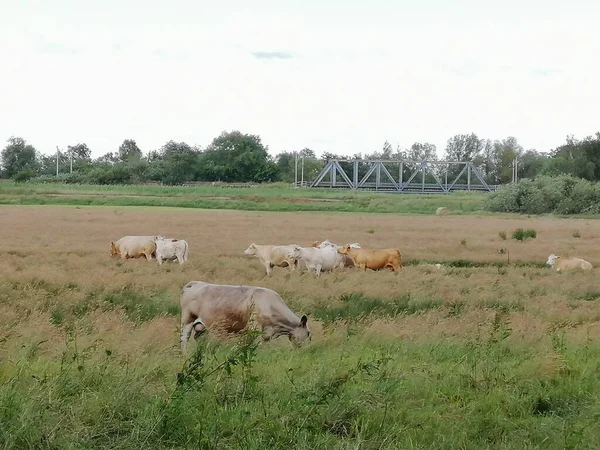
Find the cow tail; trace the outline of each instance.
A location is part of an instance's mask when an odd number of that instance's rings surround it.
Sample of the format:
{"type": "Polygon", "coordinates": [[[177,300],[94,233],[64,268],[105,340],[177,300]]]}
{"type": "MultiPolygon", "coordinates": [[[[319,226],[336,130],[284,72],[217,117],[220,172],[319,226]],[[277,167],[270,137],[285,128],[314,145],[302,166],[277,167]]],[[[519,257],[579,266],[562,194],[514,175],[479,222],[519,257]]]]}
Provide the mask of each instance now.
{"type": "Polygon", "coordinates": [[[188,257],[188,245],[187,241],[184,241],[185,243],[184,257],[184,261],[187,261],[188,257]]]}

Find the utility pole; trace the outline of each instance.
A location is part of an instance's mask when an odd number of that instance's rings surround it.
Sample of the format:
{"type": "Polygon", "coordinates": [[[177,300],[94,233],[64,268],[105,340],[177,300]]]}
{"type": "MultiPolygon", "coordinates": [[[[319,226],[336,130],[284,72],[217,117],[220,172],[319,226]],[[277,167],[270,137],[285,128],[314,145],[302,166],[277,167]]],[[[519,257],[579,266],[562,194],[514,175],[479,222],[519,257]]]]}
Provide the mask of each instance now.
{"type": "Polygon", "coordinates": [[[301,166],[301,186],[305,185],[304,184],[304,159],[305,159],[304,155],[302,155],[301,166]]]}
{"type": "Polygon", "coordinates": [[[56,176],[58,179],[59,173],[59,149],[57,145],[56,147],[57,151],[56,162],[56,176]]]}
{"type": "Polygon", "coordinates": [[[512,162],[512,182],[515,183],[518,181],[518,161],[517,157],[515,157],[512,162]]]}
{"type": "Polygon", "coordinates": [[[73,169],[73,148],[69,149],[70,157],[70,173],[72,173],[73,169]]]}
{"type": "Polygon", "coordinates": [[[298,184],[298,154],[299,153],[295,152],[295,180],[294,187],[297,188],[298,184]]]}

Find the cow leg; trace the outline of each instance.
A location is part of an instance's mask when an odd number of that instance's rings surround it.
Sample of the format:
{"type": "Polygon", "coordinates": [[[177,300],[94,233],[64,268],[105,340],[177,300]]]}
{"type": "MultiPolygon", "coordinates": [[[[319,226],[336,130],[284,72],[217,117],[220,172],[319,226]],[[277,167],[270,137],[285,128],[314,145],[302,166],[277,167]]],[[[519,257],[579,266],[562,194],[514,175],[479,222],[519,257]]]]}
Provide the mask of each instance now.
{"type": "Polygon", "coordinates": [[[152,259],[152,254],[144,253],[145,257],[146,257],[147,261],[151,261],[152,259]]]}
{"type": "Polygon", "coordinates": [[[316,276],[319,277],[320,277],[321,274],[322,264],[317,264],[315,268],[316,276]]]}
{"type": "Polygon", "coordinates": [[[183,264],[184,262],[183,256],[181,255],[177,255],[177,259],[179,263],[179,264],[183,264]]]}
{"type": "Polygon", "coordinates": [[[190,338],[193,327],[193,323],[191,323],[185,324],[182,320],[181,329],[181,348],[182,352],[185,352],[186,345],[190,338]]]}
{"type": "Polygon", "coordinates": [[[158,255],[156,255],[156,259],[159,265],[162,265],[162,257],[158,255]]]}
{"type": "Polygon", "coordinates": [[[271,265],[270,261],[265,261],[264,264],[266,271],[267,275],[270,275],[272,271],[271,266],[271,265]]]}
{"type": "Polygon", "coordinates": [[[268,326],[263,329],[262,337],[263,341],[270,341],[272,338],[274,334],[274,330],[272,327],[268,326]]]}

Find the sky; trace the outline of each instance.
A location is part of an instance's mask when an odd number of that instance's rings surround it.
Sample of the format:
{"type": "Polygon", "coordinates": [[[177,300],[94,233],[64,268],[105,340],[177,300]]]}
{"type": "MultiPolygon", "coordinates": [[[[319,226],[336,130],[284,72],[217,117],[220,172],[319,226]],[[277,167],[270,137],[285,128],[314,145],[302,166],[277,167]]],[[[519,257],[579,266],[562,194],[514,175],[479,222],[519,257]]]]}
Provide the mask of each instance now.
{"type": "Polygon", "coordinates": [[[343,155],[380,151],[386,140],[405,149],[417,141],[436,144],[440,157],[451,135],[475,132],[479,137],[494,140],[515,136],[524,148],[548,151],[564,143],[569,134],[581,139],[600,130],[597,119],[600,100],[600,41],[597,32],[600,2],[581,0],[562,1],[380,0],[227,1],[85,0],[4,1],[0,18],[0,147],[12,136],[20,136],[45,154],[85,141],[95,157],[117,150],[124,139],[134,139],[145,153],[159,148],[170,139],[204,147],[224,130],[260,135],[272,155],[309,147],[319,154],[327,152],[343,155]]]}

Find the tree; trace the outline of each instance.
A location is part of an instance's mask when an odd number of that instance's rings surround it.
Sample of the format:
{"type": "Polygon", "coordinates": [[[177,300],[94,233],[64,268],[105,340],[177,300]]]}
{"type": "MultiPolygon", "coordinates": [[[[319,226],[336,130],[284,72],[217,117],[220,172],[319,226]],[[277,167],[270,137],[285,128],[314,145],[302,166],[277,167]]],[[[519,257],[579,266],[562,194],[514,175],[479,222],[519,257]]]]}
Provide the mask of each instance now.
{"type": "Polygon", "coordinates": [[[542,173],[548,175],[556,175],[562,173],[570,174],[576,177],[596,181],[600,181],[600,133],[596,133],[595,137],[589,136],[580,141],[571,136],[567,136],[567,142],[554,150],[542,169],[542,173]]]}
{"type": "Polygon", "coordinates": [[[160,150],[164,170],[162,172],[162,181],[166,184],[179,184],[196,179],[198,168],[199,150],[183,142],[178,143],[171,140],[166,143],[160,150]]]}
{"type": "Polygon", "coordinates": [[[131,160],[135,160],[139,161],[142,156],[142,152],[137,145],[135,140],[131,139],[125,139],[118,149],[118,157],[119,161],[123,162],[127,162],[131,160]]]}
{"type": "Polygon", "coordinates": [[[516,158],[520,158],[524,151],[522,147],[518,142],[516,138],[511,136],[501,141],[494,141],[493,156],[494,176],[492,182],[496,184],[505,184],[512,181],[512,175],[514,160],[516,158]]]}
{"type": "Polygon", "coordinates": [[[112,164],[118,161],[119,159],[118,155],[112,152],[109,152],[96,159],[97,164],[98,163],[105,163],[112,164]]]}
{"type": "Polygon", "coordinates": [[[12,137],[8,139],[8,145],[1,151],[1,159],[3,171],[3,175],[7,178],[11,178],[21,171],[27,170],[28,171],[37,172],[39,165],[37,152],[33,146],[27,143],[23,138],[17,137],[12,137]]]}
{"type": "Polygon", "coordinates": [[[533,178],[537,176],[541,172],[548,157],[546,154],[541,153],[534,150],[529,150],[524,152],[519,161],[519,167],[518,172],[519,178],[533,178]]]}
{"type": "Polygon", "coordinates": [[[425,143],[421,143],[415,142],[411,147],[406,154],[408,160],[413,160],[417,161],[426,160],[438,160],[437,150],[435,144],[425,143]]]}
{"type": "Polygon", "coordinates": [[[481,153],[484,145],[484,140],[479,139],[475,133],[472,133],[468,135],[464,134],[456,135],[449,139],[445,151],[445,156],[447,160],[456,161],[473,161],[475,157],[481,153]]]}
{"type": "Polygon", "coordinates": [[[305,159],[309,158],[313,159],[317,159],[316,155],[314,151],[308,148],[305,148],[300,151],[299,155],[305,157],[305,159]]]}
{"type": "Polygon", "coordinates": [[[239,131],[224,132],[217,136],[202,154],[200,158],[200,166],[199,170],[201,178],[209,181],[242,182],[252,181],[257,182],[275,181],[278,176],[278,167],[268,154],[268,148],[263,145],[259,136],[255,135],[244,134],[239,131]]]}
{"type": "MultiPolygon", "coordinates": [[[[477,162],[476,158],[481,155],[485,142],[483,139],[479,139],[475,133],[463,134],[456,135],[449,139],[445,151],[445,159],[449,161],[472,162],[477,162]]],[[[462,165],[450,165],[448,169],[448,178],[454,180],[464,166],[462,165]]],[[[464,174],[458,182],[466,182],[467,176],[464,174]]]]}
{"type": "MultiPolygon", "coordinates": [[[[320,162],[312,150],[306,148],[298,152],[298,181],[301,181],[302,169],[302,160],[304,163],[304,171],[303,169],[304,180],[314,180],[323,166],[322,162],[320,162]]],[[[291,183],[295,181],[295,174],[296,154],[291,152],[283,152],[277,155],[276,162],[279,172],[279,180],[291,183]]]]}
{"type": "Polygon", "coordinates": [[[84,159],[89,160],[91,157],[91,151],[85,143],[80,143],[73,146],[68,146],[67,149],[67,153],[72,152],[73,154],[73,158],[76,159],[84,159]]]}

